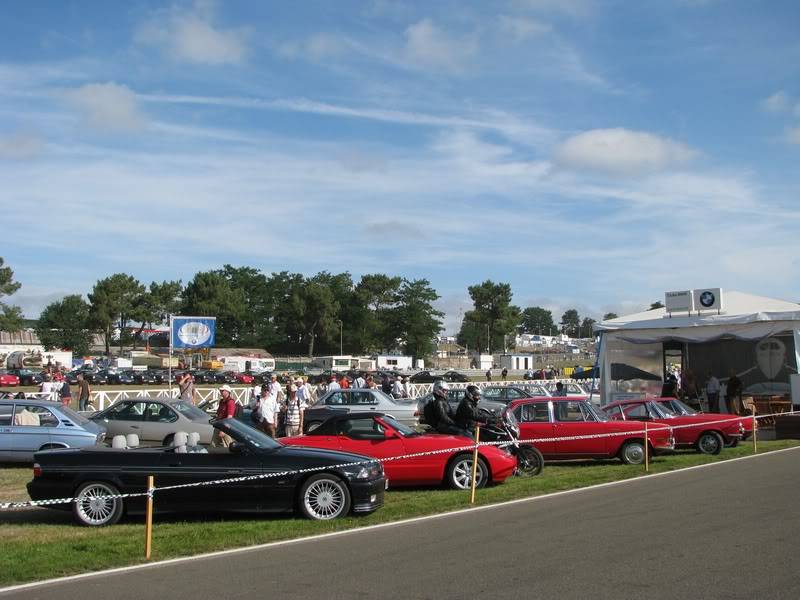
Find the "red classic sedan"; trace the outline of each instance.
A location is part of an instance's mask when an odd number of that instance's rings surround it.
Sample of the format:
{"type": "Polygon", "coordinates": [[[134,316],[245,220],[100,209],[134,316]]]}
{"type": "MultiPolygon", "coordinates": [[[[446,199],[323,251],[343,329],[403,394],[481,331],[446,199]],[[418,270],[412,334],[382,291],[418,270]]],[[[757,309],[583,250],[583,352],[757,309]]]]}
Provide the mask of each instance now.
{"type": "Polygon", "coordinates": [[[4,370],[0,370],[0,386],[4,386],[13,387],[19,386],[20,380],[18,376],[10,373],[4,370]]]}
{"type": "MultiPolygon", "coordinates": [[[[313,447],[344,451],[382,459],[434,451],[455,450],[382,462],[390,487],[420,485],[439,485],[443,483],[455,489],[465,489],[470,488],[473,451],[469,446],[474,442],[470,438],[432,433],[420,433],[384,414],[371,412],[353,412],[330,417],[317,428],[304,435],[279,439],[285,445],[313,447]]],[[[513,474],[517,464],[516,457],[494,446],[480,446],[476,486],[483,487],[487,482],[500,483],[513,474]]]]}
{"type": "Polygon", "coordinates": [[[718,454],[724,445],[735,445],[748,433],[748,427],[752,433],[752,424],[747,424],[747,420],[733,415],[710,413],[697,413],[687,406],[685,411],[678,407],[673,408],[678,400],[671,398],[646,398],[614,402],[602,408],[612,420],[623,421],[647,421],[669,425],[673,427],[676,445],[678,449],[694,448],[699,452],[706,454],[718,454]],[[675,410],[681,410],[680,414],[675,410]]]}
{"type": "MultiPolygon", "coordinates": [[[[513,401],[506,410],[513,411],[520,424],[520,440],[542,440],[529,442],[538,448],[546,460],[558,460],[582,458],[618,458],[627,464],[642,464],[644,460],[644,424],[619,421],[611,421],[607,415],[586,400],[573,397],[555,397],[551,398],[527,398],[513,401]]],[[[673,449],[674,439],[669,425],[653,424],[648,427],[648,445],[650,454],[673,449]]]]}

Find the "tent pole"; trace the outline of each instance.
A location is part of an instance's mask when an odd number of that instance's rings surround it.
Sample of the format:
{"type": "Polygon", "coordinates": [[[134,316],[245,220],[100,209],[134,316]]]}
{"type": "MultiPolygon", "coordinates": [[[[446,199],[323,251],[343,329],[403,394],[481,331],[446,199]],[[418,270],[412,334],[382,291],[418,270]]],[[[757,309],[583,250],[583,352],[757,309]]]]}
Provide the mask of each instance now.
{"type": "Polygon", "coordinates": [[[602,330],[599,334],[599,339],[596,352],[596,357],[593,369],[592,370],[592,382],[590,390],[589,400],[590,404],[592,402],[593,392],[595,385],[595,375],[599,375],[599,363],[602,350],[603,338],[603,334],[602,330]]]}

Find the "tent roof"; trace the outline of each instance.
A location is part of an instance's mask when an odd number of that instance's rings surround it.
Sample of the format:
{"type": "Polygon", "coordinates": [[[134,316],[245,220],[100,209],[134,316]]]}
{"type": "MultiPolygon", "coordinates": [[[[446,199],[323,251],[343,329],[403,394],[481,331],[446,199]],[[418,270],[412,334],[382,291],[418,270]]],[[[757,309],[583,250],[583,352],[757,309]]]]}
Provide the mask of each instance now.
{"type": "Polygon", "coordinates": [[[675,314],[670,318],[664,308],[651,310],[604,321],[594,325],[595,331],[605,331],[610,332],[622,330],[655,329],[667,329],[712,326],[729,326],[760,322],[789,321],[800,322],[800,304],[728,290],[724,290],[722,314],[710,312],[688,315],[684,313],[675,314]]]}

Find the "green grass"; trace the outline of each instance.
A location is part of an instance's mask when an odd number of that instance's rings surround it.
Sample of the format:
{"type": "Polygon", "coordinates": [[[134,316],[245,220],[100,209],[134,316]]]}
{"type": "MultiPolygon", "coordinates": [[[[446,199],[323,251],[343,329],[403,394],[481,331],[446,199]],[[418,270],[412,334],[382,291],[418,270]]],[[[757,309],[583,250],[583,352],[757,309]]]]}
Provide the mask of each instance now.
{"type": "MultiPolygon", "coordinates": [[[[139,563],[144,562],[144,526],[140,517],[109,528],[91,529],[73,525],[68,512],[36,510],[0,513],[0,540],[4,546],[0,558],[0,586],[139,563]]],[[[153,559],[164,559],[348,529],[463,508],[469,505],[469,492],[435,489],[392,490],[386,494],[385,506],[372,515],[342,519],[331,522],[315,522],[289,517],[248,517],[199,516],[189,520],[156,515],[153,542],[153,559]]],[[[532,478],[512,478],[501,485],[478,490],[476,504],[482,505],[641,476],[645,473],[643,467],[623,465],[617,461],[583,461],[547,465],[542,475],[532,478]]],[[[718,456],[706,456],[688,452],[656,458],[650,468],[651,473],[663,472],[752,454],[752,445],[745,443],[734,449],[726,449],[718,456]]],[[[30,469],[0,469],[2,500],[18,498],[23,484],[30,476],[30,469]]],[[[800,440],[760,441],[760,452],[798,446],[800,440]]]]}

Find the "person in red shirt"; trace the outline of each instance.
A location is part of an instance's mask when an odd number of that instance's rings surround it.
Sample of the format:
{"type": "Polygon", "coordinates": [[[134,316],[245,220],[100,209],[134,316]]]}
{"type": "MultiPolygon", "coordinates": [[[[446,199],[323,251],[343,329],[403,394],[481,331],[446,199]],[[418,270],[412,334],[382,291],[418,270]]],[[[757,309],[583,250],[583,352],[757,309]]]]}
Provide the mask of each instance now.
{"type": "MultiPolygon", "coordinates": [[[[235,417],[236,411],[236,402],[232,395],[232,388],[226,384],[220,387],[220,391],[221,397],[218,406],[216,416],[217,420],[235,417]]],[[[222,431],[215,429],[212,439],[212,446],[219,447],[228,447],[233,439],[222,431]]]]}
{"type": "Polygon", "coordinates": [[[346,375],[342,374],[340,378],[339,384],[341,389],[349,389],[350,387],[350,383],[346,375]]]}

